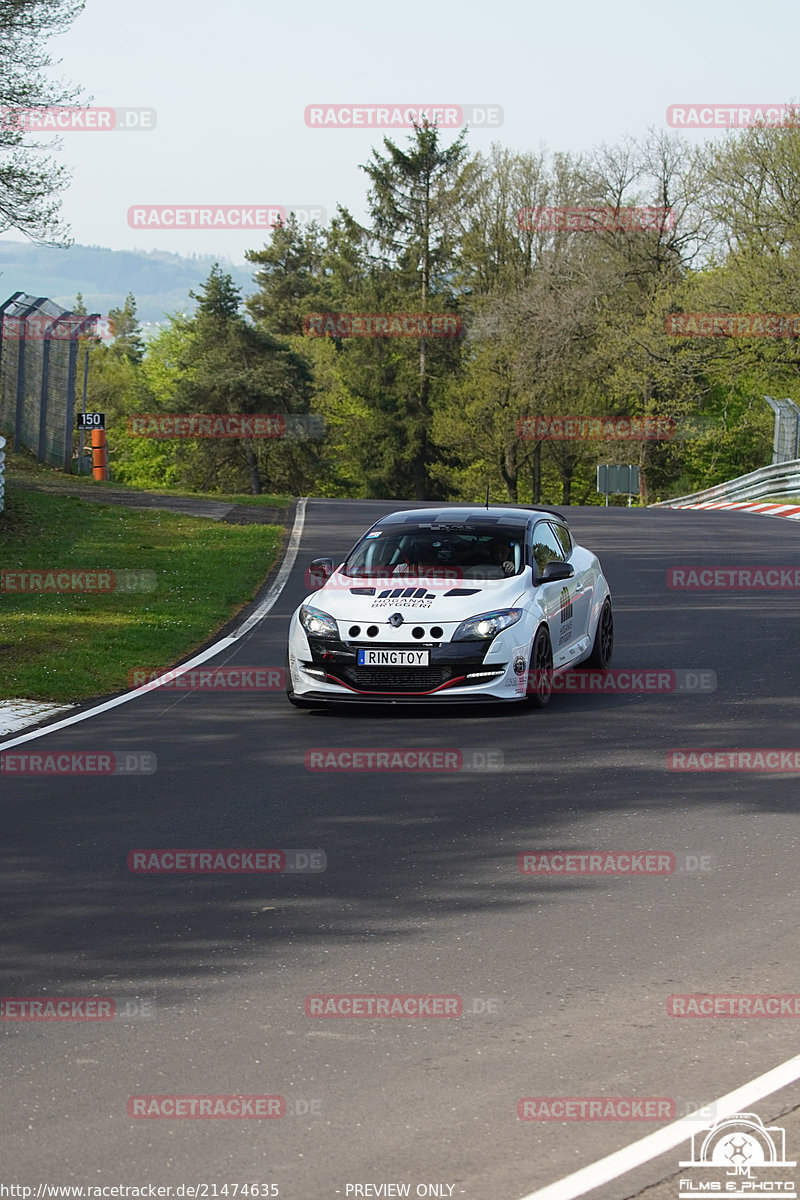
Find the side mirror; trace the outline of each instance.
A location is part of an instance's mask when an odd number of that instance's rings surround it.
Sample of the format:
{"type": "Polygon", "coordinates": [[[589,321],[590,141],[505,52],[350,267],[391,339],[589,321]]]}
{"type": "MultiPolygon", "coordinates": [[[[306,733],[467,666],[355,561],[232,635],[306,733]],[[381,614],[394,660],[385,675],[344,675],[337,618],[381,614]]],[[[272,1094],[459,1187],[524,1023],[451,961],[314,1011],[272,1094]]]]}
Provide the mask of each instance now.
{"type": "Polygon", "coordinates": [[[332,575],[334,570],[334,563],[332,559],[328,558],[317,558],[311,562],[305,573],[305,582],[307,587],[311,590],[316,590],[322,587],[332,575]]]}
{"type": "Polygon", "coordinates": [[[555,560],[547,564],[541,576],[534,578],[534,583],[537,585],[549,582],[566,580],[574,576],[574,569],[569,563],[555,560]]]}

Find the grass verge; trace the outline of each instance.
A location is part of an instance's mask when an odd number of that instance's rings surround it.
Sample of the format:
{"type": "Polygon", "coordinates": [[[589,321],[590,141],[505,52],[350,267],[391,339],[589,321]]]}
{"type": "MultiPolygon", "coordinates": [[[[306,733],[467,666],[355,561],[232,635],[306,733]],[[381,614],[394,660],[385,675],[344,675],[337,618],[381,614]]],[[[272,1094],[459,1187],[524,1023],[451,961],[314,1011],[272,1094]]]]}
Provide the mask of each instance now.
{"type": "Polygon", "coordinates": [[[103,489],[136,494],[144,493],[242,504],[263,505],[269,507],[286,508],[293,502],[293,497],[281,494],[253,495],[249,493],[237,494],[214,492],[196,492],[171,488],[167,486],[152,489],[137,487],[113,481],[96,481],[90,476],[69,475],[37,462],[30,454],[9,452],[6,448],[6,478],[9,485],[17,481],[23,486],[26,481],[59,493],[75,493],[77,489],[88,489],[101,494],[103,489]]]}
{"type": "Polygon", "coordinates": [[[155,571],[156,589],[148,592],[29,594],[0,590],[0,699],[20,698],[71,703],[123,690],[132,668],[165,669],[200,646],[253,598],[279,552],[282,529],[274,525],[230,525],[165,512],[105,506],[58,494],[13,490],[0,517],[0,568],[13,571],[60,568],[155,571]]]}

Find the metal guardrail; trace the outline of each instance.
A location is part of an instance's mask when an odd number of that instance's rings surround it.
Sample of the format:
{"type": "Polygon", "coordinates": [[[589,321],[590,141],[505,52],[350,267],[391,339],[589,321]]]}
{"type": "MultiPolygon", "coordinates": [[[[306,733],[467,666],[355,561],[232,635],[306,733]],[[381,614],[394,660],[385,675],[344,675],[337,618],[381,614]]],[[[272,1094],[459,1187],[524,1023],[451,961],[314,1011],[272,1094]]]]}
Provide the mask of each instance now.
{"type": "Polygon", "coordinates": [[[716,501],[758,500],[767,496],[778,495],[800,494],[800,459],[769,465],[725,483],[687,495],[655,503],[649,507],[681,507],[696,503],[716,501]]]}
{"type": "Polygon", "coordinates": [[[0,513],[4,510],[5,503],[4,494],[4,481],[5,459],[5,450],[6,440],[0,435],[0,513]]]}

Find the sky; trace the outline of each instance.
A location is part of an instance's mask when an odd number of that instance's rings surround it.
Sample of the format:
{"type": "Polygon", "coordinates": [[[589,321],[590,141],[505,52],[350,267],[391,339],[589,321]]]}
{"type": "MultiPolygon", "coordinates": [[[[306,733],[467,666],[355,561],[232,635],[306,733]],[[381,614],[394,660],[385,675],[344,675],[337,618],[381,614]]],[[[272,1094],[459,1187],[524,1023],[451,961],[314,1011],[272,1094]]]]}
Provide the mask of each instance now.
{"type": "MultiPolygon", "coordinates": [[[[800,96],[800,4],[784,0],[768,5],[746,0],[672,0],[667,4],[646,4],[639,0],[492,0],[379,2],[375,0],[303,0],[290,6],[267,0],[138,0],[134,5],[91,0],[69,31],[50,42],[60,75],[82,87],[94,106],[155,110],[155,129],[64,132],[57,155],[73,173],[61,207],[76,242],[104,247],[214,254],[238,263],[268,240],[268,228],[191,228],[191,214],[182,228],[131,227],[132,207],[149,213],[154,206],[215,206],[251,211],[243,220],[269,220],[268,207],[303,208],[331,218],[339,202],[360,218],[366,215],[367,177],[360,168],[386,135],[405,145],[406,130],[308,126],[304,118],[307,106],[437,104],[502,109],[502,124],[470,126],[469,148],[488,151],[493,139],[515,151],[558,150],[578,152],[667,128],[667,107],[676,104],[740,105],[796,102],[800,96]]],[[[724,137],[722,130],[683,134],[692,142],[724,137]]]]}

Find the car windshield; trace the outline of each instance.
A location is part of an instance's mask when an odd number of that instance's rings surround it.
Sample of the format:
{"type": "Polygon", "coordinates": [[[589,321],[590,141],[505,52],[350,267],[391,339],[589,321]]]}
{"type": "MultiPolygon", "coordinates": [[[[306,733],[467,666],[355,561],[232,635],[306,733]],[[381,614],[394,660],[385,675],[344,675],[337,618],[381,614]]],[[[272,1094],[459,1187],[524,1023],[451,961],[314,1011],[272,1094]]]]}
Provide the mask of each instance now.
{"type": "Polygon", "coordinates": [[[490,530],[476,526],[404,527],[370,530],[350,554],[342,569],[344,574],[350,577],[434,576],[453,580],[500,579],[519,574],[523,569],[522,529],[494,527],[490,530]]]}

